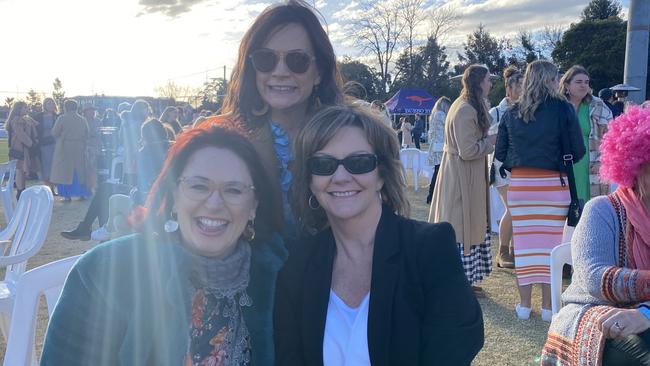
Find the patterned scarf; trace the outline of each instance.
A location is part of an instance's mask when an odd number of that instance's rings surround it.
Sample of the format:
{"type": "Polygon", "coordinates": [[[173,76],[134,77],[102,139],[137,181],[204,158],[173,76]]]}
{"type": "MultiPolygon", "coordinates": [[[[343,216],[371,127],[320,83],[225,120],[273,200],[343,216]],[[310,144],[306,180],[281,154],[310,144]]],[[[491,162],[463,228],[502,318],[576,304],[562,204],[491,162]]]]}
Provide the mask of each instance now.
{"type": "Polygon", "coordinates": [[[252,300],[246,292],[250,277],[251,246],[247,241],[240,241],[232,254],[222,259],[212,258],[195,255],[191,281],[196,290],[192,300],[192,318],[190,326],[190,341],[186,365],[201,366],[205,365],[216,366],[234,366],[249,365],[251,357],[251,349],[250,338],[243,314],[242,308],[252,306],[252,300]]]}
{"type": "Polygon", "coordinates": [[[625,188],[619,187],[616,192],[622,203],[625,208],[628,221],[626,237],[633,262],[633,268],[644,270],[650,269],[650,214],[645,205],[631,188],[625,188]]]}

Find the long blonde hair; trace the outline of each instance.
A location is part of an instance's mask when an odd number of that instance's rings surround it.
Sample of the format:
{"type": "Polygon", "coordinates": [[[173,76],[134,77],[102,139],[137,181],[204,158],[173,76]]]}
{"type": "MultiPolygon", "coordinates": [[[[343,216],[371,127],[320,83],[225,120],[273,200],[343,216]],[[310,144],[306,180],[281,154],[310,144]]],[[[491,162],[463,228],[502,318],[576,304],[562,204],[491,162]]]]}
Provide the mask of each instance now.
{"type": "Polygon", "coordinates": [[[522,87],[522,94],[519,100],[519,110],[518,115],[525,123],[535,119],[534,115],[539,106],[545,101],[550,98],[565,100],[565,98],[554,86],[558,73],[558,69],[555,65],[548,61],[542,60],[538,60],[531,63],[527,66],[522,87]]]}
{"type": "Polygon", "coordinates": [[[464,99],[477,110],[478,126],[485,135],[490,127],[490,121],[487,107],[480,84],[488,74],[489,70],[485,65],[473,64],[466,69],[462,77],[462,82],[463,88],[459,96],[464,99]]]}

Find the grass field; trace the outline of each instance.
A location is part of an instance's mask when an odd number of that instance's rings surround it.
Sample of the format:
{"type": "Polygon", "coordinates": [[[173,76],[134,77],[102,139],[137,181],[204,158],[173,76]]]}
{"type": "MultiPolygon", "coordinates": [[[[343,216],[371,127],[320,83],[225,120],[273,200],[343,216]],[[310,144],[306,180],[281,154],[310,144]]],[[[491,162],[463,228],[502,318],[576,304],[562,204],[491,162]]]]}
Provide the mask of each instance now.
{"type": "Polygon", "coordinates": [[[4,162],[8,161],[8,140],[5,138],[1,138],[0,141],[0,163],[4,163],[4,162]]]}
{"type": "MultiPolygon", "coordinates": [[[[541,301],[539,290],[536,288],[533,294],[533,313],[529,321],[521,321],[516,318],[514,308],[518,298],[514,280],[514,271],[495,268],[492,273],[481,285],[488,296],[484,299],[479,299],[483,312],[485,328],[485,345],[473,363],[480,366],[507,365],[517,366],[538,365],[540,351],[545,339],[548,325],[540,319],[539,310],[541,301]]],[[[29,261],[28,269],[62,258],[83,253],[97,243],[90,241],[86,242],[66,240],[59,235],[60,231],[73,229],[85,214],[89,201],[74,201],[67,203],[56,201],[46,242],[38,254],[29,261]]],[[[412,188],[408,188],[408,197],[411,204],[411,217],[420,220],[427,220],[429,206],[424,202],[427,192],[425,187],[415,193],[412,188]]],[[[38,356],[42,347],[42,343],[47,323],[47,317],[44,306],[41,305],[36,339],[38,356]]],[[[4,355],[5,341],[0,337],[0,355],[4,355]]],[[[497,237],[493,237],[493,254],[498,247],[497,237]]],[[[0,142],[0,157],[6,157],[6,151],[3,156],[2,149],[7,147],[0,142]]],[[[5,227],[4,216],[0,214],[0,227],[5,227]]],[[[423,179],[422,184],[426,184],[423,179]]]]}

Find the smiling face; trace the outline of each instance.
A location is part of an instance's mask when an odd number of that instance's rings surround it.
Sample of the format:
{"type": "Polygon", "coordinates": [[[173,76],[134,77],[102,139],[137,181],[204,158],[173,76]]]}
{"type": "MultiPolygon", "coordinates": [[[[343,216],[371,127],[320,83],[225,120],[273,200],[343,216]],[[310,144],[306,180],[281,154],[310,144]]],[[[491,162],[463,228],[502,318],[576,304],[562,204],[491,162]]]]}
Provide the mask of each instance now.
{"type": "MultiPolygon", "coordinates": [[[[330,223],[342,220],[352,219],[377,210],[381,210],[381,203],[379,193],[384,183],[375,167],[373,171],[363,174],[350,174],[343,165],[339,165],[334,173],[329,176],[312,175],[310,186],[311,191],[327,214],[330,223]]],[[[313,156],[330,156],[340,160],[350,155],[365,154],[373,154],[374,152],[363,132],[360,128],[347,126],[341,129],[324,148],[316,152],[313,156]]]]}
{"type": "Polygon", "coordinates": [[[567,86],[567,90],[569,91],[569,95],[574,99],[580,100],[586,96],[590,89],[589,82],[589,76],[584,74],[575,74],[567,86]]]}
{"type": "MultiPolygon", "coordinates": [[[[316,85],[320,84],[320,78],[315,61],[313,59],[305,73],[294,73],[286,65],[284,57],[280,57],[279,61],[274,69],[269,72],[256,71],[256,86],[261,97],[269,106],[271,110],[271,117],[275,120],[274,115],[285,113],[291,110],[306,110],[309,99],[316,85]]],[[[314,55],[313,47],[304,28],[298,24],[290,23],[276,30],[262,47],[285,54],[289,51],[296,50],[304,51],[310,55],[314,55]]]]}
{"type": "MultiPolygon", "coordinates": [[[[226,203],[217,189],[210,196],[203,200],[196,200],[189,197],[178,185],[174,192],[174,212],[176,212],[183,244],[191,250],[201,255],[211,257],[224,257],[231,253],[243,232],[249,220],[254,219],[257,206],[257,202],[253,191],[246,191],[244,200],[239,204],[226,203]]],[[[244,161],[230,150],[214,147],[205,147],[195,152],[190,158],[180,177],[199,177],[204,178],[218,185],[229,183],[241,183],[246,186],[252,186],[253,182],[249,170],[244,161]]]]}

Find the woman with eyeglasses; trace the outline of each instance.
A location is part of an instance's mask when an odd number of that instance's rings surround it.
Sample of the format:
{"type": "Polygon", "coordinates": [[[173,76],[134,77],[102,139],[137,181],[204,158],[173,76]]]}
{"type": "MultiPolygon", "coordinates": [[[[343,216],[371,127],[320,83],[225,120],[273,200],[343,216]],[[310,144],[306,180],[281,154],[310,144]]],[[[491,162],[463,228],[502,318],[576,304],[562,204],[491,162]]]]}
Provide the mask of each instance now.
{"type": "Polygon", "coordinates": [[[579,65],[574,65],[565,72],[560,81],[560,91],[574,107],[577,113],[585,147],[589,153],[574,164],[574,173],[578,198],[586,202],[593,197],[600,195],[608,194],[610,190],[609,185],[601,182],[598,173],[600,165],[600,157],[599,146],[608,124],[612,119],[612,113],[602,100],[591,93],[589,72],[583,67],[579,65]]]}
{"type": "Polygon", "coordinates": [[[363,106],[342,105],[324,108],[308,122],[296,140],[295,193],[295,213],[305,227],[317,232],[315,236],[303,238],[291,250],[291,255],[278,278],[274,321],[277,365],[469,365],[483,345],[483,325],[481,309],[463,272],[452,227],[448,223],[430,224],[406,218],[409,208],[399,153],[399,144],[392,130],[382,122],[382,117],[363,106]]]}
{"type": "Polygon", "coordinates": [[[222,109],[224,115],[206,119],[201,125],[218,123],[235,119],[251,132],[251,139],[262,159],[263,164],[271,178],[268,183],[278,200],[282,200],[286,232],[291,236],[295,231],[288,195],[292,181],[293,143],[299,131],[305,123],[322,105],[330,105],[342,100],[341,82],[332,45],[313,8],[303,1],[291,0],[267,8],[258,16],[241,41],[237,63],[233,70],[227,94],[222,109]]]}
{"type": "Polygon", "coordinates": [[[193,129],[180,135],[169,151],[161,172],[149,193],[145,206],[131,217],[141,233],[109,241],[94,248],[82,256],[70,272],[48,328],[40,365],[272,365],[274,361],[272,313],[276,276],[287,256],[283,242],[277,234],[281,223],[276,217],[279,209],[271,202],[267,175],[254,148],[241,131],[234,127],[209,127],[193,129]]]}

